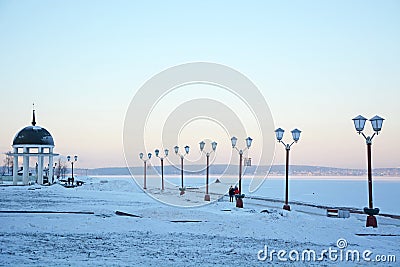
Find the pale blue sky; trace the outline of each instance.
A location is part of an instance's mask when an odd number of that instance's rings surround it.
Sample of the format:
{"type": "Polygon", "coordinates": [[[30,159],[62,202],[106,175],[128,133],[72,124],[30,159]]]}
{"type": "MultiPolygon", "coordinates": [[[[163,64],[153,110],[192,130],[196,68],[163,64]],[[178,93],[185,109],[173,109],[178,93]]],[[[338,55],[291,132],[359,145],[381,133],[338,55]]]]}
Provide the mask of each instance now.
{"type": "MultiPolygon", "coordinates": [[[[374,167],[400,167],[399,121],[400,71],[400,1],[227,1],[95,1],[0,1],[0,78],[1,106],[0,151],[9,151],[14,133],[30,122],[31,102],[36,102],[38,122],[54,135],[57,153],[65,154],[79,154],[81,167],[124,166],[122,143],[123,120],[129,104],[137,89],[153,75],[171,66],[192,61],[208,61],[227,65],[247,75],[259,88],[265,97],[273,113],[276,126],[289,130],[297,127],[303,131],[302,140],[293,148],[291,160],[293,164],[304,164],[363,168],[365,164],[365,142],[355,133],[351,119],[360,114],[369,118],[377,114],[385,118],[382,133],[374,140],[374,167]]],[[[283,148],[277,146],[276,165],[284,162],[283,148]]]]}

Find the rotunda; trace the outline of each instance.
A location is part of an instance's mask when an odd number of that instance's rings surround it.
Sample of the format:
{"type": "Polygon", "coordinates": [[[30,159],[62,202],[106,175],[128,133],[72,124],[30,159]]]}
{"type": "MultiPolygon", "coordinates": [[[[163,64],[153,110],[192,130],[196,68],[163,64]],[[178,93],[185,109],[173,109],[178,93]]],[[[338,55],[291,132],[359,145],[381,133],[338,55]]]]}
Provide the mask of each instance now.
{"type": "Polygon", "coordinates": [[[22,176],[22,182],[25,186],[29,184],[29,163],[31,157],[37,157],[36,181],[38,184],[53,183],[53,176],[54,172],[53,165],[53,157],[59,155],[54,153],[53,154],[54,146],[54,141],[52,135],[44,128],[36,125],[35,110],[33,108],[33,117],[31,125],[28,126],[19,131],[15,136],[12,144],[13,150],[11,154],[13,157],[13,184],[18,185],[19,157],[22,157],[23,161],[22,176]],[[44,164],[45,158],[48,158],[48,167],[47,176],[44,175],[44,164]]]}

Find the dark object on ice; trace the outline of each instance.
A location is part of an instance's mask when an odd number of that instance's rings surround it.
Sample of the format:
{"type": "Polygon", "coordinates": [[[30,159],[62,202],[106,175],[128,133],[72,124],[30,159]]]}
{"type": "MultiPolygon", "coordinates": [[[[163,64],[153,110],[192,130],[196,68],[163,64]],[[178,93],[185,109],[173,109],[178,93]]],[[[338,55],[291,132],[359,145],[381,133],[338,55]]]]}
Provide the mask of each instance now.
{"type": "Polygon", "coordinates": [[[215,182],[216,183],[221,183],[219,179],[217,178],[215,182]]]}
{"type": "Polygon", "coordinates": [[[230,212],[232,210],[228,209],[224,209],[220,211],[229,211],[230,212]]]}
{"type": "Polygon", "coordinates": [[[364,209],[364,213],[365,213],[372,216],[374,215],[378,215],[380,210],[378,209],[380,208],[369,208],[365,207],[364,209]]]}
{"type": "Polygon", "coordinates": [[[263,210],[259,213],[270,213],[270,210],[269,212],[266,208],[265,210],[263,210]]]}
{"type": "Polygon", "coordinates": [[[358,236],[400,236],[400,235],[396,234],[383,234],[367,233],[363,233],[359,234],[355,234],[358,236]]]}
{"type": "Polygon", "coordinates": [[[115,214],[121,216],[127,216],[131,217],[142,218],[141,216],[133,214],[123,212],[119,211],[116,211],[115,214]]]}
{"type": "Polygon", "coordinates": [[[82,186],[84,183],[84,181],[78,181],[77,179],[76,184],[78,186],[82,186]]]}
{"type": "Polygon", "coordinates": [[[74,211],[37,211],[21,210],[19,211],[8,210],[4,211],[0,211],[0,213],[19,213],[30,214],[28,213],[35,214],[83,214],[90,215],[94,214],[94,212],[90,212],[74,211]]]}
{"type": "Polygon", "coordinates": [[[177,223],[198,223],[203,221],[200,220],[174,220],[170,222],[177,223]]]}

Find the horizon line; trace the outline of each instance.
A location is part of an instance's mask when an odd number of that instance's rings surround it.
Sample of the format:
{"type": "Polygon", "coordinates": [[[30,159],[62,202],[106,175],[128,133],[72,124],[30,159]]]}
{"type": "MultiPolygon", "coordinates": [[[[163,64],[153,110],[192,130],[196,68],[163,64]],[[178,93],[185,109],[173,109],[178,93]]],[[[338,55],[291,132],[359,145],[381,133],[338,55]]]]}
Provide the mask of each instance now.
{"type": "MultiPolygon", "coordinates": [[[[292,164],[288,167],[298,166],[309,167],[330,168],[335,169],[356,170],[365,170],[368,168],[362,168],[342,167],[335,167],[320,165],[310,165],[296,164],[292,164]]],[[[76,169],[86,169],[91,170],[95,169],[116,168],[132,168],[143,167],[142,165],[139,165],[135,166],[120,166],[106,167],[102,167],[82,168],[76,167],[76,169]]],[[[382,169],[400,169],[400,167],[380,167],[376,168],[373,168],[373,170],[382,169]]],[[[230,165],[233,166],[240,166],[237,164],[213,164],[209,166],[228,166],[230,165]]],[[[257,166],[258,167],[268,167],[268,165],[254,165],[250,166],[244,166],[248,168],[257,166]]],[[[200,166],[203,164],[187,164],[184,166],[200,166]]],[[[274,164],[269,166],[270,168],[274,166],[285,166],[285,164],[274,164]]],[[[147,166],[153,166],[158,167],[161,165],[157,164],[157,165],[150,164],[147,166]]],[[[168,166],[164,166],[164,168],[170,166],[175,166],[173,165],[166,165],[168,166]]]]}

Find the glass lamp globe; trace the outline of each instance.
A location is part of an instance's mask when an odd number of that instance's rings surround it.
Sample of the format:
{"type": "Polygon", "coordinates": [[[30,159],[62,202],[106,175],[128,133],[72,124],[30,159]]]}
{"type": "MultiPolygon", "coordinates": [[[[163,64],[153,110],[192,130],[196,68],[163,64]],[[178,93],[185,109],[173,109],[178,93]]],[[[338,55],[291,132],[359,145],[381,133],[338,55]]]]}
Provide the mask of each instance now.
{"type": "Polygon", "coordinates": [[[378,116],[374,116],[374,117],[370,119],[373,129],[377,134],[381,131],[383,122],[384,119],[378,116]]]}
{"type": "Polygon", "coordinates": [[[236,147],[237,139],[234,135],[231,139],[232,148],[236,147]]]}
{"type": "Polygon", "coordinates": [[[200,147],[200,151],[203,151],[205,144],[205,143],[206,142],[202,141],[199,143],[200,147]]]}
{"type": "Polygon", "coordinates": [[[250,148],[253,140],[251,137],[247,137],[246,142],[247,149],[248,148],[250,148]]]}
{"type": "Polygon", "coordinates": [[[213,152],[214,151],[215,151],[217,146],[217,142],[213,141],[215,142],[212,142],[211,146],[212,145],[213,152]]]}
{"type": "Polygon", "coordinates": [[[363,131],[365,124],[365,123],[367,119],[364,117],[360,115],[352,119],[357,132],[360,133],[363,131]]]}
{"type": "Polygon", "coordinates": [[[281,141],[283,137],[284,131],[282,128],[279,128],[275,130],[276,137],[278,141],[281,141]]]}
{"type": "Polygon", "coordinates": [[[301,131],[296,128],[297,129],[295,129],[291,131],[292,135],[294,141],[297,142],[299,140],[301,131]]]}

